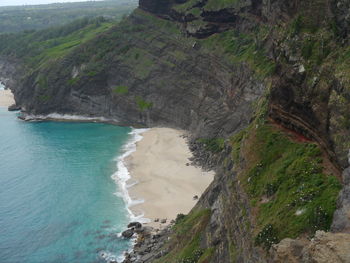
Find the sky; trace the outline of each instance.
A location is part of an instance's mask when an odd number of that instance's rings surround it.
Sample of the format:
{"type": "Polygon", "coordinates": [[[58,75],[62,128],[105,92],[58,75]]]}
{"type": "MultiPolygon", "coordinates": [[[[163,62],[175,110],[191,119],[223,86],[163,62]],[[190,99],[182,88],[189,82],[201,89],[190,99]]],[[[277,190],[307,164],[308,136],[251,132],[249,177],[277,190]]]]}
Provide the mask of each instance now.
{"type": "Polygon", "coordinates": [[[0,6],[4,6],[21,5],[26,5],[43,4],[47,4],[61,2],[61,3],[66,2],[77,2],[90,1],[88,0],[0,0],[0,6]]]}

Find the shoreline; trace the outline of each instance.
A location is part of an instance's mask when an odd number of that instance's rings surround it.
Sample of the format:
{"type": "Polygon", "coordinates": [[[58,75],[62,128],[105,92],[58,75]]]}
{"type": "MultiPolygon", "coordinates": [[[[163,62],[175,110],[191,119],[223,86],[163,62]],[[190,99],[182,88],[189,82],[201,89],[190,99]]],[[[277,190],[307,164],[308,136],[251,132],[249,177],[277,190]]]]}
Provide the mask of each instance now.
{"type": "MultiPolygon", "coordinates": [[[[198,201],[198,199],[207,188],[213,180],[215,173],[212,171],[207,172],[198,167],[191,165],[189,159],[192,155],[185,138],[185,132],[180,130],[168,128],[135,128],[131,127],[130,137],[119,154],[115,158],[117,169],[111,176],[117,186],[115,194],[124,200],[130,222],[136,221],[156,231],[164,229],[176,218],[177,214],[188,214],[198,201]],[[162,222],[165,218],[167,222],[162,222]]],[[[44,121],[87,122],[108,123],[114,125],[120,125],[117,120],[100,117],[95,117],[53,113],[46,115],[26,115],[21,119],[25,121],[44,121]]],[[[134,236],[129,252],[133,250],[136,240],[134,236]]],[[[122,254],[119,259],[125,258],[122,254]]]]}
{"type": "Polygon", "coordinates": [[[134,202],[129,208],[137,218],[142,219],[140,222],[156,229],[161,229],[168,225],[171,221],[176,219],[177,214],[187,214],[195,205],[202,194],[213,180],[214,176],[214,171],[207,172],[191,165],[189,159],[192,154],[184,137],[185,133],[179,130],[167,128],[151,128],[142,132],[142,138],[136,142],[136,149],[125,159],[130,176],[130,178],[127,183],[129,195],[134,202]],[[162,222],[165,218],[166,222],[162,222]]]}
{"type": "Polygon", "coordinates": [[[144,138],[140,135],[149,129],[136,129],[132,128],[132,131],[128,134],[132,137],[125,143],[122,150],[121,155],[119,155],[115,158],[117,169],[115,173],[111,177],[115,182],[118,187],[116,190],[115,195],[122,197],[125,203],[127,212],[128,212],[131,221],[139,221],[144,224],[143,215],[138,216],[132,212],[131,207],[139,201],[137,200],[133,200],[130,195],[128,188],[131,186],[127,183],[131,178],[129,170],[126,163],[126,159],[133,153],[137,150],[137,143],[144,138]]]}
{"type": "Polygon", "coordinates": [[[34,115],[25,113],[21,113],[20,119],[30,122],[31,121],[47,121],[68,122],[87,122],[104,123],[116,125],[119,125],[117,120],[115,119],[110,119],[103,117],[95,117],[79,115],[69,114],[52,113],[45,115],[34,115]]]}

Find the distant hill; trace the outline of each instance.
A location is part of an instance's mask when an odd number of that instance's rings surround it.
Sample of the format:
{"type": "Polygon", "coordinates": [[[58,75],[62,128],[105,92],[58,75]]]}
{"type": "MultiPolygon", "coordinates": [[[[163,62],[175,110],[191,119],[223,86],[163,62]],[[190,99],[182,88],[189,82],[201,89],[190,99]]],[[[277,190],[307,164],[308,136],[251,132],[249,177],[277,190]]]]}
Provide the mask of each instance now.
{"type": "Polygon", "coordinates": [[[111,19],[120,19],[123,15],[128,14],[137,6],[137,0],[110,0],[108,1],[102,1],[67,3],[62,3],[43,5],[30,5],[22,6],[0,7],[0,33],[19,32],[27,30],[34,30],[47,28],[49,27],[63,25],[79,18],[88,17],[88,18],[100,16],[111,19]]]}

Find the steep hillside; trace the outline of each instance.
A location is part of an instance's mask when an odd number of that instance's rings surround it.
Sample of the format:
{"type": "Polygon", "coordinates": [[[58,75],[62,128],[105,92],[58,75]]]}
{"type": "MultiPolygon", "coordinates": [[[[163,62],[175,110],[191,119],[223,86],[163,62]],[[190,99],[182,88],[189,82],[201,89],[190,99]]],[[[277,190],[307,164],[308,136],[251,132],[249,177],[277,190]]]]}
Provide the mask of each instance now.
{"type": "Polygon", "coordinates": [[[28,74],[23,81],[24,89],[14,89],[18,102],[28,112],[35,114],[46,114],[52,112],[99,115],[116,119],[123,123],[142,125],[167,125],[190,129],[205,136],[213,134],[228,134],[249,122],[250,105],[264,90],[260,80],[252,78],[248,66],[238,64],[233,67],[229,61],[223,61],[217,54],[210,54],[210,48],[198,52],[194,47],[196,40],[183,36],[178,25],[166,20],[159,19],[139,8],[130,17],[96,38],[75,48],[68,54],[57,58],[57,63],[52,63],[47,67],[37,68],[28,74]],[[242,101],[234,98],[234,93],[241,93],[242,101]],[[44,82],[48,85],[44,87],[40,84],[44,82]]]}
{"type": "Polygon", "coordinates": [[[130,13],[137,5],[137,0],[109,0],[105,1],[93,1],[83,2],[61,3],[42,5],[7,6],[0,6],[0,33],[20,32],[25,31],[38,30],[56,26],[61,26],[82,18],[92,18],[100,16],[110,19],[120,20],[125,15],[130,13]]]}
{"type": "MultiPolygon", "coordinates": [[[[171,239],[158,245],[141,262],[326,262],[316,258],[315,246],[321,244],[328,248],[334,234],[323,234],[317,230],[350,233],[350,212],[348,154],[350,146],[350,95],[349,1],[315,0],[298,1],[266,0],[247,1],[241,0],[140,0],[140,6],[125,20],[92,38],[61,53],[53,58],[45,57],[36,66],[30,66],[31,56],[23,64],[14,53],[11,58],[19,68],[29,68],[22,79],[15,79],[16,70],[8,70],[6,81],[14,92],[17,102],[27,114],[40,115],[56,112],[104,117],[117,120],[122,124],[140,126],[165,126],[186,129],[192,136],[190,145],[196,156],[194,162],[217,171],[216,178],[189,215],[179,217],[174,227],[166,233],[171,239]],[[309,241],[316,234],[317,239],[309,241]]],[[[349,234],[339,234],[339,250],[334,256],[345,262],[349,234]]],[[[8,54],[2,53],[7,69],[11,69],[8,54]]]]}

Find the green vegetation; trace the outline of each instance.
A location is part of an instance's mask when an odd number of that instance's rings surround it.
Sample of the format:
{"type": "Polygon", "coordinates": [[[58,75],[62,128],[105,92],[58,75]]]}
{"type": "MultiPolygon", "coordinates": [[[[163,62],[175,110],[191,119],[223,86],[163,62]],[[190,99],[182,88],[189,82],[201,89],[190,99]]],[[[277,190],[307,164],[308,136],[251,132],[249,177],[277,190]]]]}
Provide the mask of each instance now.
{"type": "Polygon", "coordinates": [[[47,95],[41,95],[38,97],[41,102],[45,103],[51,99],[51,96],[47,95]]]}
{"type": "Polygon", "coordinates": [[[265,38],[268,36],[269,32],[267,28],[261,26],[258,30],[257,28],[254,33],[247,34],[241,33],[235,30],[230,30],[220,34],[216,34],[202,41],[204,46],[208,49],[208,52],[218,51],[224,54],[229,61],[234,63],[241,62],[247,62],[251,68],[251,69],[255,71],[257,75],[263,78],[272,75],[275,71],[275,65],[272,59],[267,57],[261,43],[263,43],[265,38]]]}
{"type": "Polygon", "coordinates": [[[210,210],[195,210],[186,216],[182,216],[176,220],[176,223],[174,227],[174,235],[167,245],[172,251],[164,257],[160,258],[155,262],[160,263],[166,262],[169,263],[201,263],[208,262],[214,251],[214,248],[202,249],[200,246],[201,236],[208,223],[210,218],[211,212],[210,210]]]}
{"type": "Polygon", "coordinates": [[[330,37],[332,36],[327,36],[328,39],[325,39],[324,35],[322,36],[323,35],[318,36],[316,35],[315,37],[309,38],[305,40],[302,44],[301,49],[301,54],[303,58],[307,61],[307,65],[309,69],[312,69],[315,65],[318,66],[322,64],[323,60],[327,58],[331,51],[331,48],[329,44],[330,42],[330,37]]]}
{"type": "MultiPolygon", "coordinates": [[[[83,18],[66,25],[38,31],[28,31],[17,34],[1,34],[0,55],[23,59],[28,67],[27,75],[33,74],[36,84],[39,89],[38,101],[42,103],[49,102],[53,93],[48,89],[54,78],[66,85],[82,85],[96,81],[99,86],[110,87],[108,77],[114,65],[119,65],[139,81],[153,78],[153,72],[160,74],[162,66],[173,67],[181,61],[196,59],[195,55],[189,54],[190,46],[195,53],[198,45],[198,55],[204,56],[203,52],[213,55],[219,60],[226,60],[227,64],[245,64],[255,73],[253,77],[257,77],[268,82],[268,78],[274,74],[276,65],[273,59],[268,56],[264,46],[271,45],[271,38],[279,47],[275,51],[284,48],[299,57],[306,69],[306,78],[312,87],[316,77],[309,72],[322,72],[319,67],[325,64],[330,56],[333,44],[332,39],[337,33],[336,25],[331,23],[332,30],[315,27],[319,18],[315,16],[309,17],[304,13],[296,16],[292,23],[270,28],[257,22],[245,31],[232,29],[203,39],[185,38],[176,23],[157,17],[139,9],[128,19],[124,19],[117,25],[114,20],[103,17],[91,18],[83,18]],[[153,48],[145,48],[149,43],[153,48]],[[156,52],[162,50],[161,56],[156,52]],[[169,51],[172,47],[176,47],[173,51],[169,51]]],[[[239,169],[239,179],[250,200],[254,213],[254,221],[249,221],[249,210],[244,206],[239,207],[241,215],[246,221],[240,227],[245,230],[254,231],[256,245],[269,249],[271,245],[287,237],[293,238],[303,235],[313,235],[316,230],[329,230],[338,194],[341,187],[337,178],[325,172],[321,150],[315,143],[298,141],[291,135],[285,134],[278,128],[267,122],[261,111],[259,116],[247,129],[243,130],[228,140],[221,138],[202,138],[197,141],[203,144],[206,150],[217,154],[224,151],[226,142],[232,146],[231,161],[228,156],[223,164],[232,168],[232,159],[239,169]]],[[[202,249],[201,244],[204,231],[208,224],[211,214],[210,210],[194,210],[188,215],[179,215],[174,226],[175,234],[166,245],[169,249],[170,253],[156,262],[169,263],[202,263],[209,262],[216,248],[202,249]]],[[[334,72],[345,88],[349,87],[350,47],[344,47],[335,55],[338,65],[334,72]]],[[[129,87],[122,85],[111,87],[114,97],[128,95],[141,112],[152,109],[153,104],[148,97],[135,96],[129,93],[129,87]]],[[[348,110],[348,100],[331,90],[332,96],[329,103],[334,103],[341,115],[338,119],[340,127],[350,129],[350,114],[348,110]]],[[[208,0],[203,10],[212,10],[231,7],[239,4],[238,0],[208,0]]],[[[177,11],[199,16],[202,11],[201,7],[192,8],[199,0],[190,0],[174,7],[177,11]]],[[[239,244],[233,244],[232,235],[228,237],[230,258],[234,261],[241,254],[239,244]]],[[[181,89],[189,86],[189,79],[179,77],[175,84],[181,89]]],[[[280,54],[273,54],[283,70],[284,62],[289,63],[288,57],[280,54]]],[[[199,19],[186,24],[198,28],[206,26],[208,22],[199,19]]],[[[334,141],[344,141],[345,134],[334,132],[337,136],[334,141]]],[[[166,81],[156,83],[160,87],[168,85],[166,81]]],[[[323,80],[317,74],[319,83],[323,80]]],[[[122,81],[114,84],[126,84],[122,81]]]]}
{"type": "Polygon", "coordinates": [[[48,81],[46,76],[40,75],[37,82],[38,86],[40,89],[44,89],[44,90],[48,88],[48,81]]]}
{"type": "Polygon", "coordinates": [[[42,29],[55,26],[60,26],[78,19],[85,18],[92,18],[102,16],[109,19],[120,20],[125,15],[130,13],[137,5],[137,0],[110,0],[108,1],[96,1],[67,3],[62,3],[43,5],[22,6],[0,7],[0,34],[2,33],[17,32],[42,29]]]}
{"type": "MultiPolygon", "coordinates": [[[[63,80],[61,85],[75,85],[95,81],[103,76],[108,70],[108,65],[117,61],[128,67],[133,68],[136,78],[141,79],[148,78],[155,65],[161,63],[168,67],[175,66],[166,58],[160,59],[143,49],[136,46],[135,39],[142,39],[146,41],[150,41],[161,48],[165,45],[161,38],[166,33],[174,37],[174,41],[178,41],[174,33],[181,32],[174,23],[157,18],[141,10],[136,10],[134,15],[142,19],[145,23],[135,24],[132,19],[123,19],[120,23],[100,17],[91,19],[87,18],[80,19],[66,25],[37,31],[18,33],[3,34],[0,43],[0,56],[20,59],[26,68],[26,77],[39,74],[46,76],[50,79],[63,80]],[[76,76],[72,77],[73,71],[76,76]]],[[[153,104],[140,98],[134,98],[141,111],[151,108],[153,104]]],[[[183,53],[177,53],[173,55],[183,58],[183,53]]]]}
{"type": "Polygon", "coordinates": [[[210,10],[214,11],[226,8],[230,8],[234,7],[238,2],[239,4],[239,0],[208,0],[205,6],[204,7],[205,10],[210,10]]]}
{"type": "Polygon", "coordinates": [[[139,96],[136,97],[136,102],[138,106],[138,108],[142,111],[144,111],[150,109],[153,105],[153,103],[152,102],[148,102],[143,99],[139,96]]]}
{"type": "Polygon", "coordinates": [[[224,149],[225,143],[225,139],[223,138],[207,138],[209,139],[201,138],[203,139],[198,139],[198,142],[204,144],[206,150],[214,153],[218,153],[222,151],[224,149]]]}
{"type": "Polygon", "coordinates": [[[338,67],[336,68],[337,72],[337,76],[342,79],[345,83],[346,85],[344,86],[350,87],[350,46],[348,46],[343,49],[339,50],[339,56],[337,62],[336,62],[338,67]]]}
{"type": "MultiPolygon", "coordinates": [[[[169,20],[165,19],[159,19],[159,17],[155,16],[144,11],[140,9],[137,9],[133,12],[136,14],[141,16],[148,22],[150,22],[150,24],[155,25],[158,30],[160,31],[164,31],[170,33],[177,34],[181,34],[181,31],[179,26],[175,23],[169,20]]],[[[152,38],[152,35],[153,34],[145,36],[145,37],[152,38]]],[[[155,33],[153,32],[147,32],[150,33],[155,33]]]]}
{"type": "Polygon", "coordinates": [[[89,19],[85,18],[60,27],[48,29],[36,32],[28,32],[17,34],[6,34],[1,36],[0,49],[0,55],[4,55],[12,57],[21,57],[24,61],[33,71],[48,63],[52,63],[53,58],[54,59],[62,58],[76,47],[84,43],[110,28],[114,24],[101,17],[99,18],[89,19]]]}
{"type": "Polygon", "coordinates": [[[273,226],[271,224],[267,224],[256,237],[255,240],[255,244],[259,246],[259,245],[264,247],[264,248],[268,250],[272,245],[278,243],[279,241],[277,237],[277,233],[273,226]]]}
{"type": "Polygon", "coordinates": [[[228,242],[230,242],[229,245],[229,253],[231,262],[236,262],[237,260],[237,248],[231,240],[228,242]]]}
{"type": "Polygon", "coordinates": [[[247,132],[246,129],[238,133],[230,139],[230,142],[232,146],[232,155],[233,161],[237,162],[238,164],[239,160],[241,148],[241,145],[242,141],[246,135],[247,132]]]}
{"type": "Polygon", "coordinates": [[[174,9],[179,12],[184,12],[192,8],[195,4],[199,2],[199,0],[190,0],[182,4],[180,4],[175,6],[174,9]]]}
{"type": "Polygon", "coordinates": [[[91,78],[97,75],[99,73],[96,71],[90,71],[86,74],[88,77],[92,77],[91,78]]]}
{"type": "Polygon", "coordinates": [[[67,82],[68,85],[73,85],[77,84],[80,79],[79,77],[74,77],[76,78],[69,79],[67,82]]]}
{"type": "Polygon", "coordinates": [[[329,230],[333,215],[336,208],[336,201],[341,185],[336,177],[323,173],[322,153],[316,144],[304,142],[298,142],[270,125],[261,123],[256,128],[254,123],[242,139],[242,134],[232,140],[234,148],[239,147],[243,149],[234,149],[232,158],[236,159],[237,151],[244,154],[247,164],[245,172],[241,174],[243,185],[250,197],[252,206],[257,208],[256,222],[258,231],[256,238],[256,244],[261,245],[266,248],[286,237],[295,238],[302,234],[307,233],[312,236],[316,230],[329,230]]]}
{"type": "Polygon", "coordinates": [[[188,14],[191,14],[197,17],[199,17],[202,12],[203,11],[199,8],[193,8],[189,10],[188,14]]]}
{"type": "Polygon", "coordinates": [[[290,26],[290,32],[291,36],[294,36],[299,34],[301,30],[302,26],[301,16],[299,14],[292,22],[290,26]]]}
{"type": "Polygon", "coordinates": [[[127,86],[116,86],[118,87],[114,87],[113,90],[114,92],[120,95],[124,95],[128,93],[129,89],[127,86]]]}

